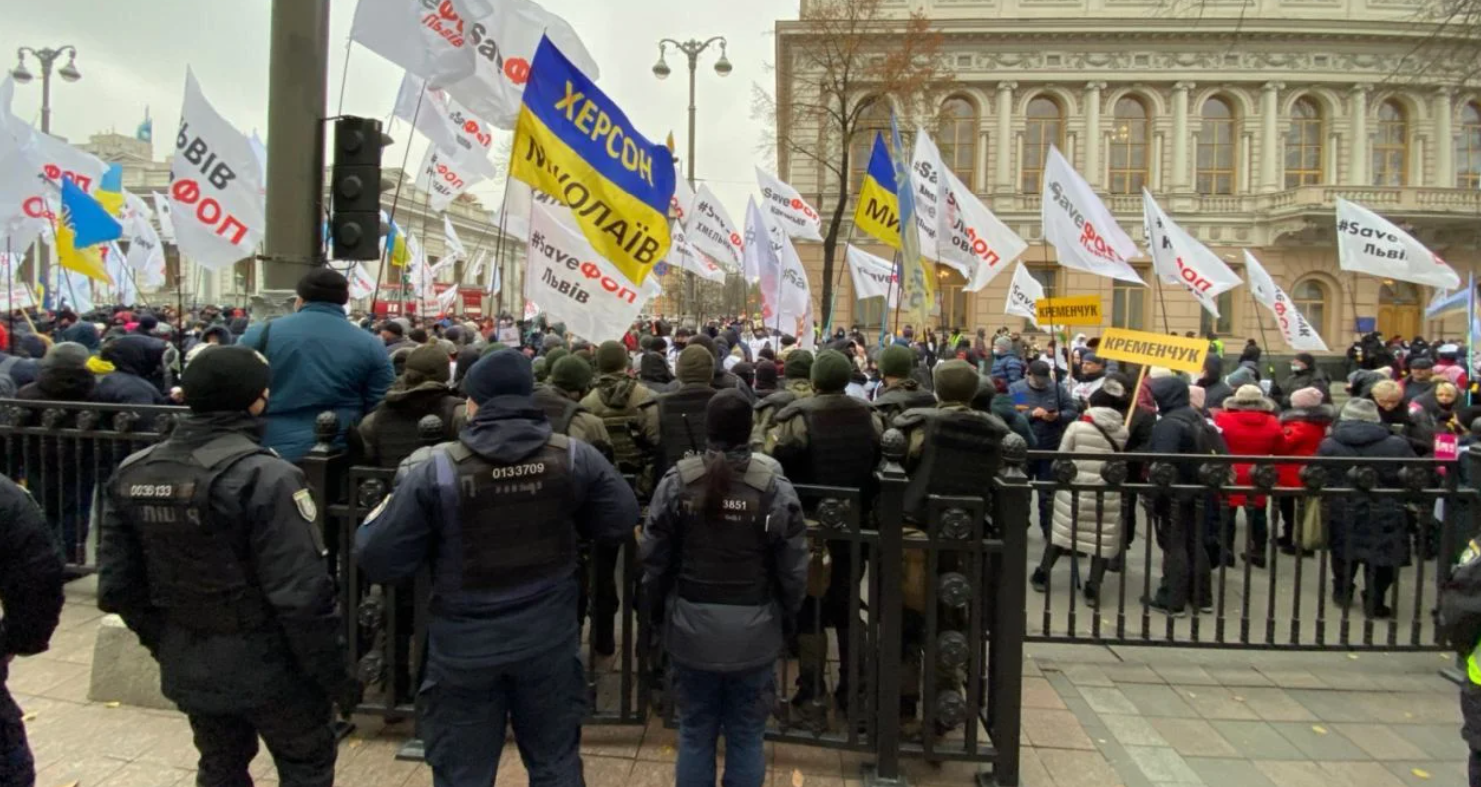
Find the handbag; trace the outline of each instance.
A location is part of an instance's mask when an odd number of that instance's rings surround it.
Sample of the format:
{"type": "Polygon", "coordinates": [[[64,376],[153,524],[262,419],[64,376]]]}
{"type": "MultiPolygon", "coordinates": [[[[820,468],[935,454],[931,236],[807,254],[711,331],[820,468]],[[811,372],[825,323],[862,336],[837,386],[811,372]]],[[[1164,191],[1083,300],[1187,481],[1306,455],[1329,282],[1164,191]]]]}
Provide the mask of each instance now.
{"type": "Polygon", "coordinates": [[[1326,523],[1322,515],[1321,498],[1312,498],[1307,500],[1301,518],[1298,542],[1301,549],[1305,551],[1313,551],[1324,548],[1327,543],[1326,523]]]}

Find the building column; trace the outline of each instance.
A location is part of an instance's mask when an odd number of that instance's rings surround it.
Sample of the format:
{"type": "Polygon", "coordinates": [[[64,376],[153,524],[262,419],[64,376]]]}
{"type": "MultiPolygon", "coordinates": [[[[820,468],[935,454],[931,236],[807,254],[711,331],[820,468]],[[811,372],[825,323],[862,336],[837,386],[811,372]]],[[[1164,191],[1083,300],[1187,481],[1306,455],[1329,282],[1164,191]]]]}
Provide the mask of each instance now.
{"type": "Polygon", "coordinates": [[[1084,165],[1078,169],[1093,187],[1103,185],[1100,163],[1101,130],[1100,125],[1101,93],[1106,86],[1106,82],[1089,82],[1086,86],[1085,98],[1086,150],[1084,165]]]}
{"type": "Polygon", "coordinates": [[[1192,189],[1188,179],[1189,164],[1188,145],[1188,124],[1189,94],[1195,83],[1185,82],[1174,83],[1173,91],[1172,182],[1166,185],[1167,190],[1174,192],[1188,192],[1192,189]]]}
{"type": "Polygon", "coordinates": [[[997,89],[997,150],[993,186],[992,191],[999,193],[1007,193],[1013,191],[1012,148],[1008,143],[1012,136],[1011,128],[1013,96],[1017,82],[1000,82],[997,89]]]}
{"type": "Polygon", "coordinates": [[[1369,159],[1370,153],[1367,118],[1367,103],[1368,93],[1373,87],[1369,84],[1358,84],[1351,89],[1350,144],[1347,158],[1351,163],[1347,181],[1348,185],[1364,186],[1369,184],[1369,159]]]}
{"type": "Polygon", "coordinates": [[[1453,156],[1455,147],[1453,132],[1453,89],[1449,87],[1441,87],[1437,89],[1434,109],[1435,117],[1435,174],[1433,185],[1445,188],[1454,188],[1456,183],[1456,169],[1453,156]]]}
{"type": "Polygon", "coordinates": [[[1279,179],[1280,141],[1278,137],[1278,103],[1279,91],[1285,86],[1281,83],[1271,82],[1263,85],[1261,99],[1261,149],[1260,190],[1270,192],[1279,190],[1279,179]]]}

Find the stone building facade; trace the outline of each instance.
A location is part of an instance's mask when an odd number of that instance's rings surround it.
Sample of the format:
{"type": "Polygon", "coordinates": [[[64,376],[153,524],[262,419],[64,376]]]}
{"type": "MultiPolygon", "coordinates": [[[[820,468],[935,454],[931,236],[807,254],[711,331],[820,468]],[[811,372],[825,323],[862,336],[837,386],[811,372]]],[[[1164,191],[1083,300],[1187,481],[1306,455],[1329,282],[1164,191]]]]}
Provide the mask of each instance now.
{"type": "MultiPolygon", "coordinates": [[[[1481,85],[1447,58],[1420,55],[1437,30],[1412,0],[1254,0],[1247,4],[1208,2],[1197,9],[1123,0],[927,0],[923,7],[941,33],[954,80],[942,88],[941,114],[929,122],[945,163],[1009,226],[1031,244],[1021,259],[1052,295],[1101,294],[1109,324],[1150,330],[1213,331],[1228,339],[1260,338],[1273,352],[1288,352],[1265,311],[1242,286],[1223,296],[1217,321],[1181,290],[1122,284],[1059,267],[1040,230],[1041,174],[1049,144],[1057,146],[1098,192],[1132,238],[1142,239],[1142,187],[1147,186],[1170,215],[1244,276],[1243,249],[1252,251],[1306,313],[1335,352],[1346,347],[1360,322],[1370,319],[1387,335],[1462,336],[1465,320],[1425,321],[1428,288],[1339,271],[1334,240],[1336,198],[1362,203],[1411,231],[1467,277],[1481,253],[1481,85]]],[[[977,293],[966,293],[956,272],[942,271],[941,326],[1032,329],[1024,320],[1002,314],[1011,270],[977,293]]],[[[838,193],[805,158],[782,154],[777,167],[797,188],[815,195],[826,218],[838,193]]],[[[791,67],[808,34],[806,23],[785,20],[777,24],[777,91],[806,76],[791,67]]],[[[880,301],[854,303],[847,274],[835,302],[836,323],[880,324],[880,301]]],[[[868,109],[866,125],[888,129],[891,102],[877,101],[868,109]]],[[[800,247],[820,296],[821,246],[800,247]]],[[[857,172],[867,154],[870,132],[854,140],[857,172]]],[[[1149,258],[1132,260],[1151,284],[1149,258]]],[[[888,47],[890,33],[881,28],[880,47],[888,47]]]]}

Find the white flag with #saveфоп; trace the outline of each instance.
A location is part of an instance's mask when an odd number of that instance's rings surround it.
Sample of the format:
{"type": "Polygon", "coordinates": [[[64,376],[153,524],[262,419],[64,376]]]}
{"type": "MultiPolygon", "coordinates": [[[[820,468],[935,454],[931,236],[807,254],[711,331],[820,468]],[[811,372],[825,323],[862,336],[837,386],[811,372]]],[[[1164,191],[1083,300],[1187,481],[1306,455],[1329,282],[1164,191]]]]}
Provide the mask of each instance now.
{"type": "Polygon", "coordinates": [[[898,275],[892,262],[849,245],[846,251],[846,258],[854,288],[854,298],[860,300],[877,297],[886,297],[888,307],[893,307],[898,301],[898,275]]]}
{"type": "Polygon", "coordinates": [[[789,237],[822,242],[821,218],[815,209],[804,200],[796,189],[758,167],[756,173],[764,207],[774,223],[781,227],[789,237]]]}
{"type": "Polygon", "coordinates": [[[259,164],[248,137],[223,118],[206,99],[192,73],[188,69],[183,110],[171,167],[171,186],[168,194],[176,239],[181,253],[208,270],[218,270],[254,255],[266,225],[264,192],[259,164]]]}
{"type": "MultiPolygon", "coordinates": [[[[910,171],[915,203],[915,216],[918,229],[920,256],[931,261],[941,261],[941,237],[940,230],[942,204],[943,180],[940,175],[944,168],[938,149],[924,128],[917,127],[910,171]]],[[[970,279],[971,271],[963,273],[970,279]]]]}
{"type": "MultiPolygon", "coordinates": [[[[632,283],[609,261],[599,256],[579,230],[573,230],[552,214],[556,210],[537,204],[531,213],[528,264],[525,279],[525,299],[538,303],[551,322],[563,322],[571,333],[594,343],[620,338],[632,324],[646,299],[644,288],[632,283]]],[[[647,277],[656,285],[656,277],[647,277]]]]}
{"type": "Polygon", "coordinates": [[[702,184],[697,195],[693,212],[686,227],[688,240],[700,251],[719,264],[732,270],[741,270],[743,243],[740,231],[713,193],[707,184],[702,184]]]}
{"type": "Polygon", "coordinates": [[[678,221],[681,226],[687,226],[695,205],[697,197],[693,188],[685,178],[680,177],[675,179],[675,190],[671,199],[670,212],[670,218],[678,221]]]}
{"type": "Polygon", "coordinates": [[[595,81],[600,75],[597,65],[569,23],[530,0],[358,0],[350,38],[429,82],[433,88],[441,88],[475,115],[505,130],[514,128],[531,63],[542,36],[548,37],[578,69],[595,81]]]}
{"type": "Polygon", "coordinates": [[[1170,219],[1153,198],[1149,191],[1143,189],[1144,226],[1155,271],[1163,283],[1182,286],[1214,317],[1220,317],[1217,302],[1218,296],[1242,283],[1238,276],[1216,255],[1170,219]]]}
{"type": "Polygon", "coordinates": [[[1026,250],[1028,244],[1004,224],[949,170],[942,171],[945,182],[940,226],[941,262],[957,269],[969,281],[964,291],[977,292],[984,288],[1026,250]]]}
{"type": "MultiPolygon", "coordinates": [[[[564,204],[551,195],[535,190],[526,182],[511,178],[506,181],[506,196],[500,209],[493,220],[502,233],[522,241],[529,241],[529,219],[533,203],[551,207],[565,208],[564,204]]],[[[554,212],[558,219],[567,222],[574,229],[580,230],[573,214],[568,210],[554,212]]]]}
{"type": "Polygon", "coordinates": [[[444,258],[467,259],[467,251],[457,234],[449,216],[445,212],[443,216],[444,224],[444,239],[445,249],[444,258]]]}
{"type": "Polygon", "coordinates": [[[486,177],[496,177],[497,170],[488,158],[493,140],[493,126],[477,117],[458,102],[451,100],[443,90],[428,88],[425,80],[408,72],[404,75],[394,108],[394,115],[412,124],[431,144],[470,169],[486,177]]]}
{"type": "Polygon", "coordinates": [[[1138,253],[1136,244],[1126,233],[1083,178],[1073,169],[1057,149],[1051,146],[1043,177],[1042,218],[1044,237],[1055,248],[1060,265],[1119,280],[1145,285],[1127,261],[1138,253]]]}
{"type": "Polygon", "coordinates": [[[434,211],[443,211],[460,195],[472,186],[486,179],[477,168],[462,161],[455,154],[451,154],[429,145],[415,182],[415,187],[429,193],[429,208],[434,211]]]}
{"type": "Polygon", "coordinates": [[[1326,352],[1328,348],[1317,330],[1309,323],[1282,288],[1277,285],[1263,266],[1249,251],[1245,250],[1244,254],[1250,286],[1256,301],[1271,310],[1284,339],[1293,350],[1303,351],[1326,352]]]}
{"type": "Polygon", "coordinates": [[[1336,209],[1339,264],[1342,269],[1449,290],[1461,287],[1461,279],[1449,265],[1403,229],[1360,205],[1338,198],[1336,209]]]}
{"type": "Polygon", "coordinates": [[[671,266],[690,271],[708,281],[723,283],[726,277],[725,271],[693,246],[688,237],[687,233],[676,219],[671,225],[671,235],[672,243],[667,260],[671,266]]]}
{"type": "Polygon", "coordinates": [[[1043,286],[1030,273],[1026,265],[1020,264],[1015,271],[1011,281],[1008,295],[1004,310],[1006,314],[1010,314],[1026,317],[1038,328],[1036,316],[1036,302],[1045,297],[1043,286]]]}

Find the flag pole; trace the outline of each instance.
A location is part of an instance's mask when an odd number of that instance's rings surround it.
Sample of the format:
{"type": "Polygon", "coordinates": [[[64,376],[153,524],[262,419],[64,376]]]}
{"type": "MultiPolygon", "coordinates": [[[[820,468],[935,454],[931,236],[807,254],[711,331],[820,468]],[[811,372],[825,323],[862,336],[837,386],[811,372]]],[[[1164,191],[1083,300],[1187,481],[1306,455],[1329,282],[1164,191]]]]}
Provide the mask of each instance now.
{"type": "MultiPolygon", "coordinates": [[[[905,275],[902,250],[896,252],[894,259],[897,294],[894,315],[894,333],[898,336],[900,329],[900,308],[904,298],[904,290],[903,286],[905,275]]],[[[889,314],[888,302],[886,301],[885,315],[889,314]]]]}
{"type": "MultiPolygon", "coordinates": [[[[13,294],[14,290],[14,275],[15,259],[12,248],[12,239],[7,233],[6,244],[7,301],[7,342],[14,342],[14,316],[15,306],[13,294]]],[[[0,349],[10,352],[13,346],[8,345],[0,349]]]]}
{"type": "MultiPolygon", "coordinates": [[[[399,195],[405,179],[410,153],[410,139],[404,153],[401,167],[388,218],[390,222],[394,224],[396,211],[399,203],[399,195]]],[[[381,263],[378,270],[375,289],[371,297],[371,309],[374,314],[374,304],[378,297],[388,260],[392,251],[391,244],[387,243],[386,247],[381,256],[381,263]]],[[[426,91],[426,85],[424,81],[424,86],[418,98],[411,122],[414,128],[426,91]]]]}
{"type": "MultiPolygon", "coordinates": [[[[855,228],[854,222],[850,220],[849,228],[847,233],[845,247],[846,253],[844,263],[840,268],[834,286],[831,291],[827,317],[824,328],[825,335],[831,335],[835,316],[837,293],[841,286],[844,270],[847,266],[847,248],[851,246],[855,228]]],[[[859,301],[855,292],[855,304],[859,301]]]]}
{"type": "Polygon", "coordinates": [[[1263,318],[1260,312],[1261,306],[1255,298],[1253,290],[1250,290],[1251,301],[1255,308],[1255,312],[1261,338],[1261,343],[1267,358],[1267,370],[1273,382],[1275,375],[1275,371],[1274,364],[1269,362],[1268,355],[1272,348],[1270,347],[1263,323],[1263,318]]]}
{"type": "MultiPolygon", "coordinates": [[[[1467,367],[1466,371],[1468,378],[1475,376],[1475,348],[1476,334],[1475,330],[1476,308],[1474,265],[1468,275],[1468,281],[1467,344],[1467,367]]],[[[1466,393],[1468,405],[1474,404],[1472,390],[1475,385],[1469,385],[1466,393]]]]}

